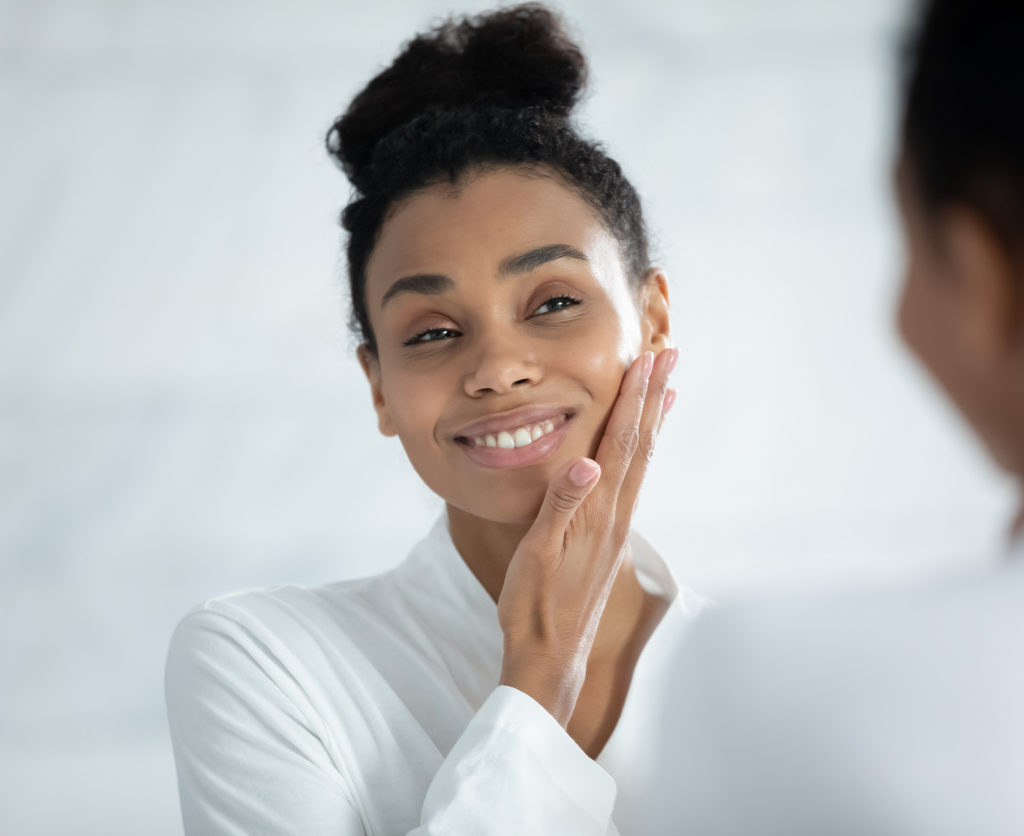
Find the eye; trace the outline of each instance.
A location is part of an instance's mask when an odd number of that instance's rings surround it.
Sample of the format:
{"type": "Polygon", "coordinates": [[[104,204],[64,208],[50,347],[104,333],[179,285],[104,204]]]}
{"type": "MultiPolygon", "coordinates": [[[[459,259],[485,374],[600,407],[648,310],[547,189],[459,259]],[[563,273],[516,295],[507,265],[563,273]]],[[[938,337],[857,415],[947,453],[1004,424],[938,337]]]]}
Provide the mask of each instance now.
{"type": "Polygon", "coordinates": [[[419,333],[403,342],[403,346],[410,346],[430,342],[445,340],[462,335],[457,330],[446,328],[432,328],[419,333]]]}
{"type": "Polygon", "coordinates": [[[576,298],[564,295],[560,295],[548,299],[535,310],[533,314],[545,314],[567,309],[576,305],[580,304],[580,300],[576,298]]]}

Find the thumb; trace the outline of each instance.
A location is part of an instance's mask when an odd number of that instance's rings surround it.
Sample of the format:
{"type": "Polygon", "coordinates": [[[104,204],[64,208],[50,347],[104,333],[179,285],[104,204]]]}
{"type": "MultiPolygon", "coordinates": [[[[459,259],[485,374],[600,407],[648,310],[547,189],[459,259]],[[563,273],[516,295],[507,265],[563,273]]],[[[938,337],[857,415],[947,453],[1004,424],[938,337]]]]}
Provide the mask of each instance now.
{"type": "Polygon", "coordinates": [[[551,543],[561,543],[570,521],[576,511],[599,480],[601,469],[597,462],[588,458],[581,458],[563,468],[552,480],[548,487],[540,510],[530,533],[542,540],[551,543]]]}

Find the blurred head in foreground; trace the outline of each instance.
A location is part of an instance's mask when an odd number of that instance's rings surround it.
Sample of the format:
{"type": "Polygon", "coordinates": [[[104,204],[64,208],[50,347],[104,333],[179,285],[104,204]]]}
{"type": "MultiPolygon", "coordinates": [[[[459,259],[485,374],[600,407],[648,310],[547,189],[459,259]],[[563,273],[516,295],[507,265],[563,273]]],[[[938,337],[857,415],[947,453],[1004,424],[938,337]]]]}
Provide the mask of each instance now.
{"type": "Polygon", "coordinates": [[[904,99],[896,184],[909,257],[899,310],[901,335],[974,428],[1001,467],[1024,479],[1024,3],[1019,0],[932,0],[925,7],[906,54],[904,99]]]}
{"type": "MultiPolygon", "coordinates": [[[[681,642],[662,714],[665,733],[649,795],[658,820],[647,832],[663,836],[694,832],[707,836],[893,836],[897,834],[1020,836],[1024,831],[1024,713],[1024,676],[1018,638],[1024,629],[1024,559],[993,566],[988,561],[881,589],[857,584],[793,595],[775,594],[717,609],[699,619],[681,642]]],[[[1002,468],[1024,481],[1024,106],[1024,0],[932,0],[924,5],[907,56],[896,185],[909,257],[898,318],[903,337],[966,418],[1002,468]]],[[[1023,559],[1023,540],[1010,553],[1023,559]]]]}

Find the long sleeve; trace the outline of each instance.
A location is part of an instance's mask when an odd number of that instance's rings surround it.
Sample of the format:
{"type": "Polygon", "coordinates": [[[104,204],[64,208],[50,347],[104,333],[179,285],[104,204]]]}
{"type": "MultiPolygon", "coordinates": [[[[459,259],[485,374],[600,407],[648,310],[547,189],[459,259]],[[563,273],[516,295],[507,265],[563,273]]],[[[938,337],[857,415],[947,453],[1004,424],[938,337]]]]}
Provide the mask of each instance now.
{"type": "Polygon", "coordinates": [[[388,740],[382,726],[359,726],[368,714],[387,711],[387,699],[376,700],[367,681],[350,683],[364,702],[341,712],[352,719],[352,739],[338,741],[340,723],[325,722],[319,713],[322,703],[309,690],[273,641],[221,613],[201,609],[187,616],[172,639],[166,675],[167,704],[186,834],[193,836],[212,834],[330,834],[334,836],[386,836],[409,833],[419,836],[509,836],[526,832],[581,836],[605,836],[609,831],[616,787],[612,778],[591,760],[541,706],[517,689],[498,686],[477,711],[445,757],[433,749],[434,761],[415,752],[403,752],[401,734],[388,740]]]}

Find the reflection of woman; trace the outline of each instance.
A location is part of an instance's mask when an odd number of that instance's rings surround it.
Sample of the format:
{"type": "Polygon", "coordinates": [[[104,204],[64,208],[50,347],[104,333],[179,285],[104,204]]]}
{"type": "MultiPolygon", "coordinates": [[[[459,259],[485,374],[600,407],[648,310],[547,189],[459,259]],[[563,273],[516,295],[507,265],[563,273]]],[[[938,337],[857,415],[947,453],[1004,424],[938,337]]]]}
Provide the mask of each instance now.
{"type": "Polygon", "coordinates": [[[567,119],[585,80],[584,60],[546,9],[526,6],[442,27],[415,41],[357,97],[329,134],[329,147],[358,192],[344,212],[354,321],[381,433],[398,436],[419,476],[445,501],[447,513],[398,569],[373,578],[312,589],[278,588],[217,599],[189,614],[174,636],[168,664],[168,703],[186,826],[190,832],[377,834],[404,833],[595,833],[630,830],[630,805],[643,775],[629,757],[644,754],[644,695],[655,686],[657,646],[685,613],[665,565],[628,527],[654,439],[674,394],[665,384],[678,352],[670,347],[665,278],[650,266],[638,197],[613,160],[577,135],[567,119]]]}
{"type": "MultiPolygon", "coordinates": [[[[660,773],[651,788],[652,834],[847,836],[898,834],[1016,836],[1024,833],[1024,669],[1024,536],[1022,512],[1007,555],[942,580],[874,593],[858,590],[721,609],[704,620],[687,638],[674,667],[674,681],[666,700],[660,773]]],[[[1024,489],[1024,107],[1024,4],[1017,0],[927,0],[908,50],[895,182],[907,255],[898,315],[901,336],[1000,468],[1024,489]]]]}

